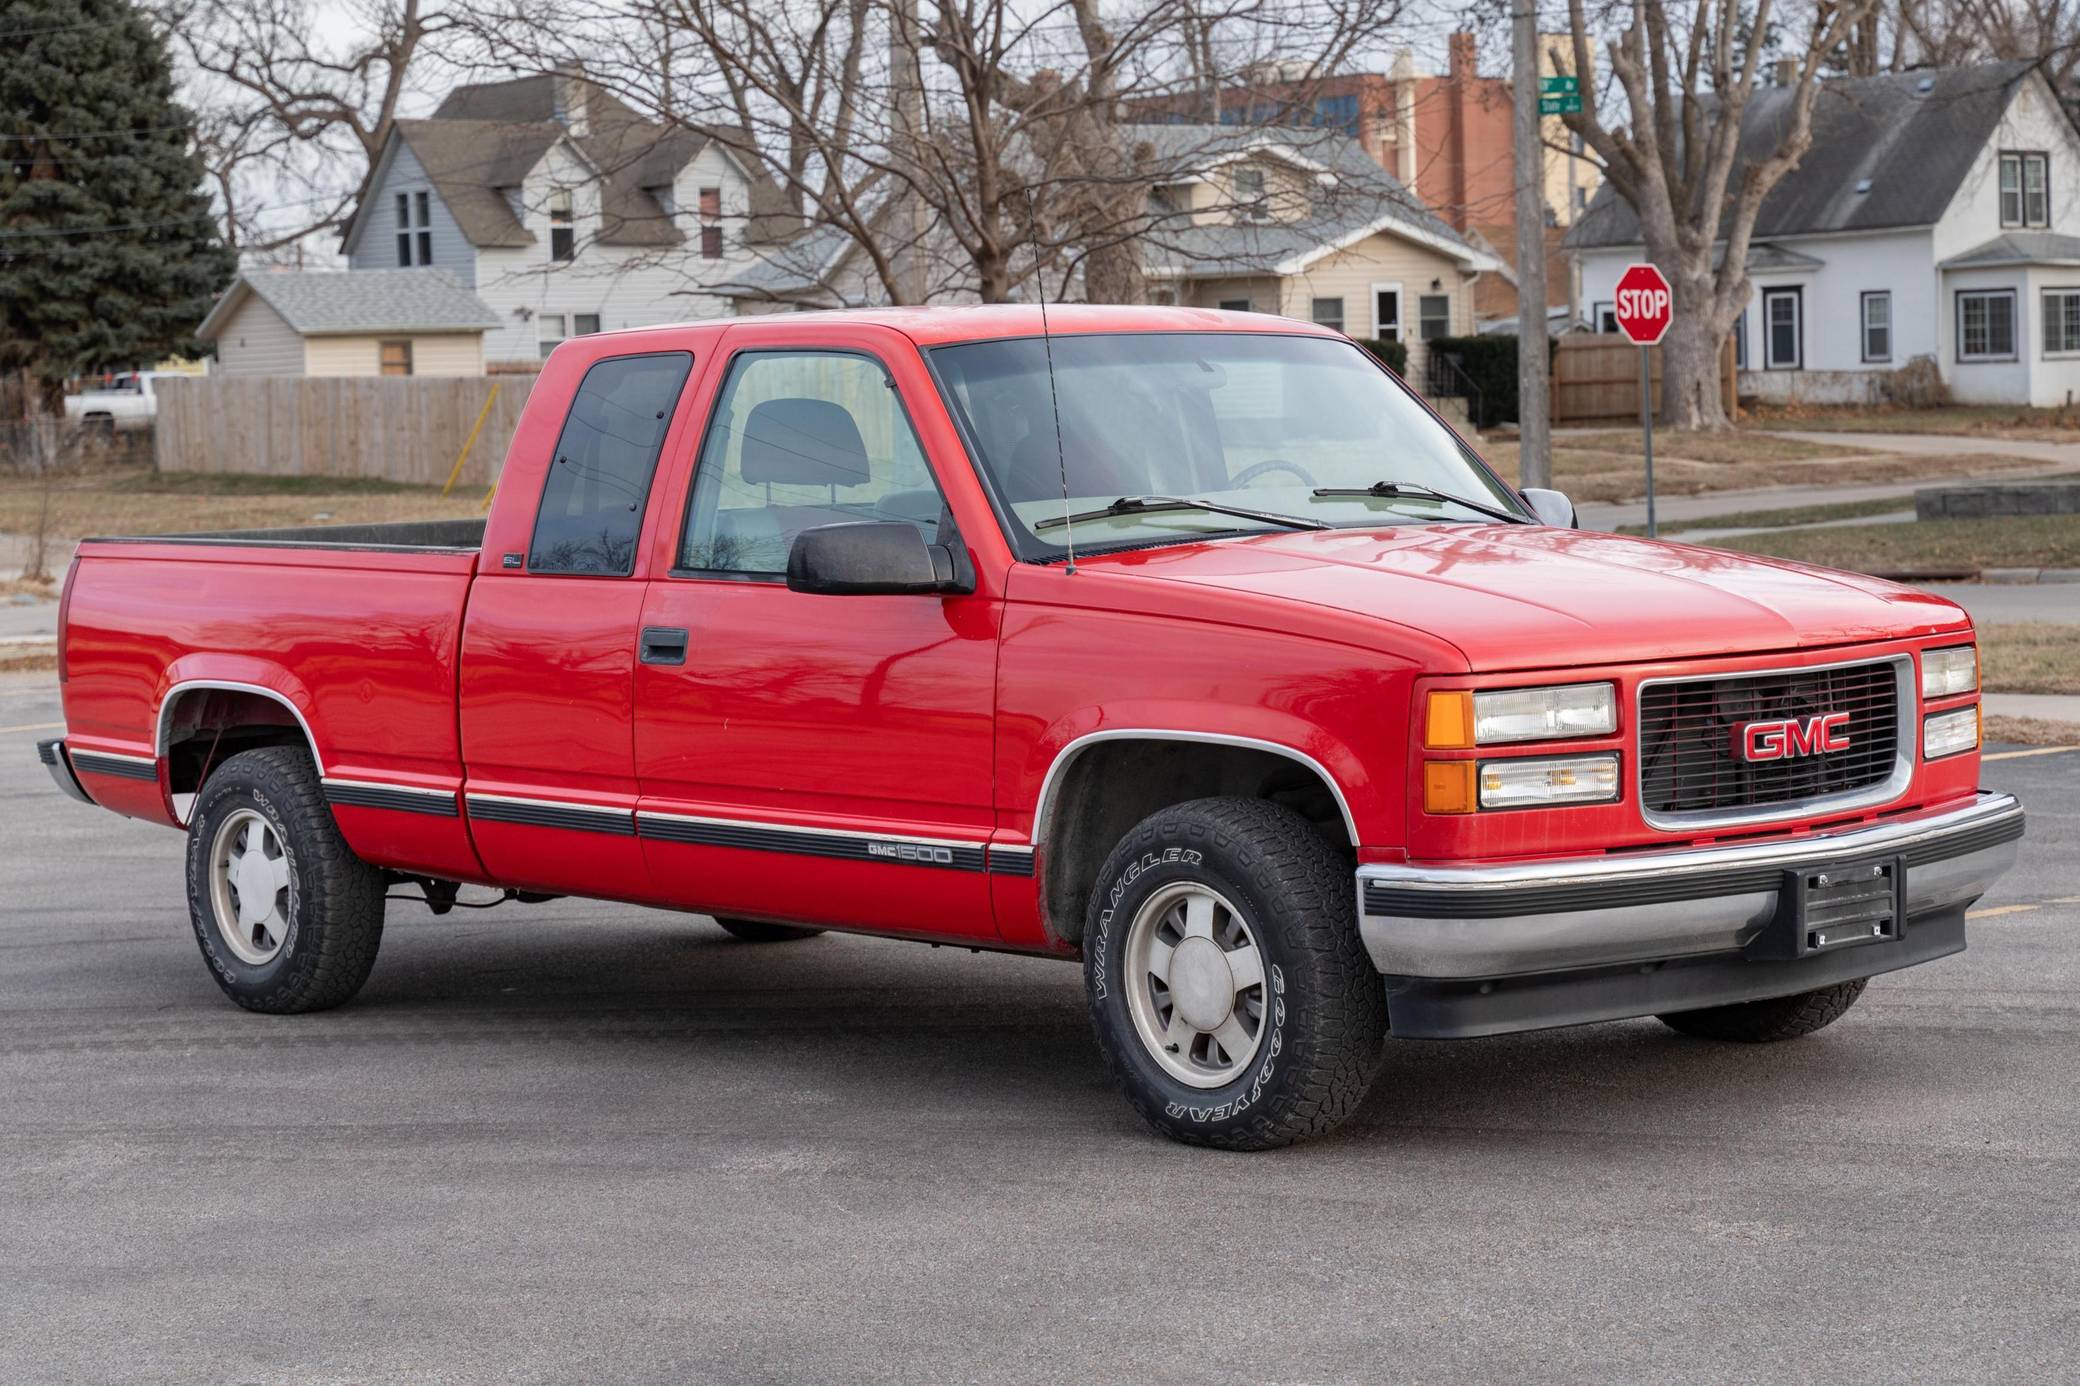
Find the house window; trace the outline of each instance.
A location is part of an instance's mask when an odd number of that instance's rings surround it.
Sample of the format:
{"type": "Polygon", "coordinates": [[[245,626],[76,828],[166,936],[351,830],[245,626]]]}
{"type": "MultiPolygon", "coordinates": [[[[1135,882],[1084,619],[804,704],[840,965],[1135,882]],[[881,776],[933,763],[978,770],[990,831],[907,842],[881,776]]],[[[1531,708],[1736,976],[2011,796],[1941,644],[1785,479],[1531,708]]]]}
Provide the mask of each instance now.
{"type": "Polygon", "coordinates": [[[2043,351],[2046,356],[2059,354],[2080,353],[2080,288],[2047,289],[2042,295],[2043,351]]]}
{"type": "Polygon", "coordinates": [[[1224,311],[1238,311],[1245,312],[1253,310],[1251,300],[1246,298],[1238,299],[1224,299],[1219,301],[1219,310],[1224,311]]]}
{"type": "Polygon", "coordinates": [[[1418,300],[1419,320],[1419,338],[1426,341],[1450,335],[1450,299],[1447,294],[1420,295],[1418,300]]]}
{"type": "Polygon", "coordinates": [[[432,262],[432,241],[430,225],[430,196],[428,192],[420,191],[415,193],[396,193],[394,199],[397,260],[399,267],[426,266],[432,262]]]}
{"type": "Polygon", "coordinates": [[[1355,94],[1319,97],[1315,103],[1314,122],[1316,126],[1334,128],[1355,139],[1359,137],[1359,97],[1355,94]]]}
{"type": "Polygon", "coordinates": [[[1889,362],[1892,358],[1891,331],[1891,299],[1889,291],[1872,291],[1861,294],[1862,361],[1869,363],[1889,362]]]}
{"type": "Polygon", "coordinates": [[[570,190],[557,190],[551,194],[548,206],[552,261],[570,262],[575,256],[575,231],[573,198],[570,190]]]}
{"type": "Polygon", "coordinates": [[[545,360],[566,337],[566,318],[559,314],[544,314],[537,319],[540,356],[545,360]]]}
{"type": "Polygon", "coordinates": [[[1798,288],[1764,289],[1762,296],[1765,335],[1764,346],[1765,370],[1800,369],[1802,365],[1802,291],[1798,288]]]}
{"type": "Polygon", "coordinates": [[[1149,291],[1149,301],[1151,305],[1160,306],[1174,306],[1177,300],[1175,291],[1168,288],[1157,288],[1149,291]]]}
{"type": "Polygon", "coordinates": [[[1613,301],[1599,301],[1593,305],[1592,314],[1595,331],[1599,334],[1614,334],[1618,332],[1613,301]]]}
{"type": "Polygon", "coordinates": [[[1402,336],[1400,308],[1400,291],[1398,287],[1374,287],[1374,338],[1384,340],[1400,340],[1402,336]]]}
{"type": "Polygon", "coordinates": [[[701,223],[700,232],[700,251],[702,258],[712,259],[721,258],[723,254],[723,235],[721,223],[721,189],[717,187],[703,187],[698,190],[698,211],[701,223]]]}
{"type": "Polygon", "coordinates": [[[1339,297],[1312,297],[1311,302],[1311,319],[1314,323],[1341,332],[1345,330],[1344,298],[1339,297]]]}
{"type": "Polygon", "coordinates": [[[1233,194],[1238,207],[1238,215],[1242,220],[1259,221],[1268,219],[1268,210],[1265,206],[1266,182],[1264,171],[1260,168],[1244,167],[1236,170],[1233,180],[1233,194]]]}
{"type": "Polygon", "coordinates": [[[596,334],[601,330],[601,319],[599,314],[576,314],[571,317],[571,327],[572,335],[577,336],[596,334]]]}
{"type": "Polygon", "coordinates": [[[413,374],[412,345],[409,340],[382,341],[379,346],[379,373],[383,376],[409,376],[413,374]]]}
{"type": "Polygon", "coordinates": [[[1961,291],[1956,294],[1957,334],[1957,359],[1961,362],[2011,361],[2017,359],[2016,338],[2016,297],[2013,290],[1961,291]]]}
{"type": "Polygon", "coordinates": [[[1733,330],[1735,357],[1736,370],[1749,370],[1748,323],[1748,311],[1744,308],[1737,317],[1733,330]]]}
{"type": "Polygon", "coordinates": [[[2048,206],[2048,155],[2044,153],[2004,151],[1999,155],[1999,189],[2000,219],[2002,227],[2047,227],[2049,223],[2048,206]]]}

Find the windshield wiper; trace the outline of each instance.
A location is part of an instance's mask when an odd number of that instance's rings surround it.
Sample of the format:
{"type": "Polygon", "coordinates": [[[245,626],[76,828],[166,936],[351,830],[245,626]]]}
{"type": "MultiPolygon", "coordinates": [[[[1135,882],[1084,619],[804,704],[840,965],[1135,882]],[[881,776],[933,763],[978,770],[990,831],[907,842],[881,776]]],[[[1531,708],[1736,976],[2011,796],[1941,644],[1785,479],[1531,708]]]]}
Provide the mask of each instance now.
{"type": "Polygon", "coordinates": [[[1391,499],[1401,497],[1430,499],[1453,504],[1511,523],[1535,523],[1527,518],[1484,503],[1468,499],[1419,484],[1407,483],[1379,482],[1365,488],[1315,488],[1311,493],[1316,497],[1374,497],[1391,499]]]}
{"type": "Polygon", "coordinates": [[[1322,521],[1247,508],[1210,500],[1161,496],[1120,497],[1101,509],[1042,519],[1029,526],[1035,532],[1071,524],[1129,515],[1186,510],[1195,510],[1256,520],[1292,529],[1325,530],[1334,527],[1322,521]]]}

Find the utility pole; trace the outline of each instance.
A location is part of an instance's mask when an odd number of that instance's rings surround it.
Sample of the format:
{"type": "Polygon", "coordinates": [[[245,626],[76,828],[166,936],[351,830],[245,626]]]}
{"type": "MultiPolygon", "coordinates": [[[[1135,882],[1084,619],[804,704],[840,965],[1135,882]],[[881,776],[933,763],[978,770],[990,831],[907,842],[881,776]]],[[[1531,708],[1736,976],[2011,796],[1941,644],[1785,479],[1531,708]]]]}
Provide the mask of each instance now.
{"type": "Polygon", "coordinates": [[[1551,486],[1546,277],[1543,194],[1544,190],[1536,0],[1516,0],[1513,9],[1513,123],[1519,355],[1519,428],[1520,486],[1551,486]]]}
{"type": "MultiPolygon", "coordinates": [[[[890,7],[891,70],[898,162],[914,180],[922,175],[920,152],[924,126],[922,77],[917,46],[917,0],[894,0],[890,7]]],[[[901,200],[895,222],[901,242],[895,253],[895,270],[903,304],[922,305],[928,296],[925,237],[927,226],[924,204],[915,185],[905,187],[899,178],[897,195],[901,200]]]]}

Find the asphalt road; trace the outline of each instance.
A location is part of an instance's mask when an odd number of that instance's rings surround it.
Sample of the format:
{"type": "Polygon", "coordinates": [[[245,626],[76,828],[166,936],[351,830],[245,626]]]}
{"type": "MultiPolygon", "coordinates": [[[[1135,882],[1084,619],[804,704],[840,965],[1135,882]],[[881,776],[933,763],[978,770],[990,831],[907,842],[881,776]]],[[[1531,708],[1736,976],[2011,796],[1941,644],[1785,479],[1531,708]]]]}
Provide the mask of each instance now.
{"type": "Polygon", "coordinates": [[[1074,967],[857,939],[746,947],[699,919],[568,902],[436,919],[400,905],[371,983],[350,1008],[293,1020],[249,1016],[223,1001],[198,960],[181,901],[179,837],[61,800],[33,759],[31,725],[58,720],[51,694],[18,680],[0,694],[0,1381],[620,1381],[2074,1381],[2080,1361],[2080,752],[1991,762],[1987,780],[2026,794],[2034,813],[2022,867],[1985,901],[1968,954],[1877,982],[1844,1022],[1801,1043],[1754,1049],[1682,1039],[1649,1020],[1453,1045],[1400,1042],[1363,1113],[1334,1139],[1256,1157],[1189,1151],[1147,1135],[1113,1091],[1088,1035],[1074,967]]]}

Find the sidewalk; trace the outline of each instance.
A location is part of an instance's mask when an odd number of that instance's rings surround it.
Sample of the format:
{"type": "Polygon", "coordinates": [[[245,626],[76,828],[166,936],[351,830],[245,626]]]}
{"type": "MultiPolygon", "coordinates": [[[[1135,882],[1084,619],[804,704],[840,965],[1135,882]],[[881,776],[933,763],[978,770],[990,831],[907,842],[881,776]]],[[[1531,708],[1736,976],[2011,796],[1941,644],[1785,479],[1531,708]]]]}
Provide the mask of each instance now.
{"type": "Polygon", "coordinates": [[[1989,715],[2037,719],[2075,724],[2076,739],[2080,739],[2080,695],[2038,694],[2010,694],[1988,693],[1983,696],[1984,712],[1989,715]]]}

